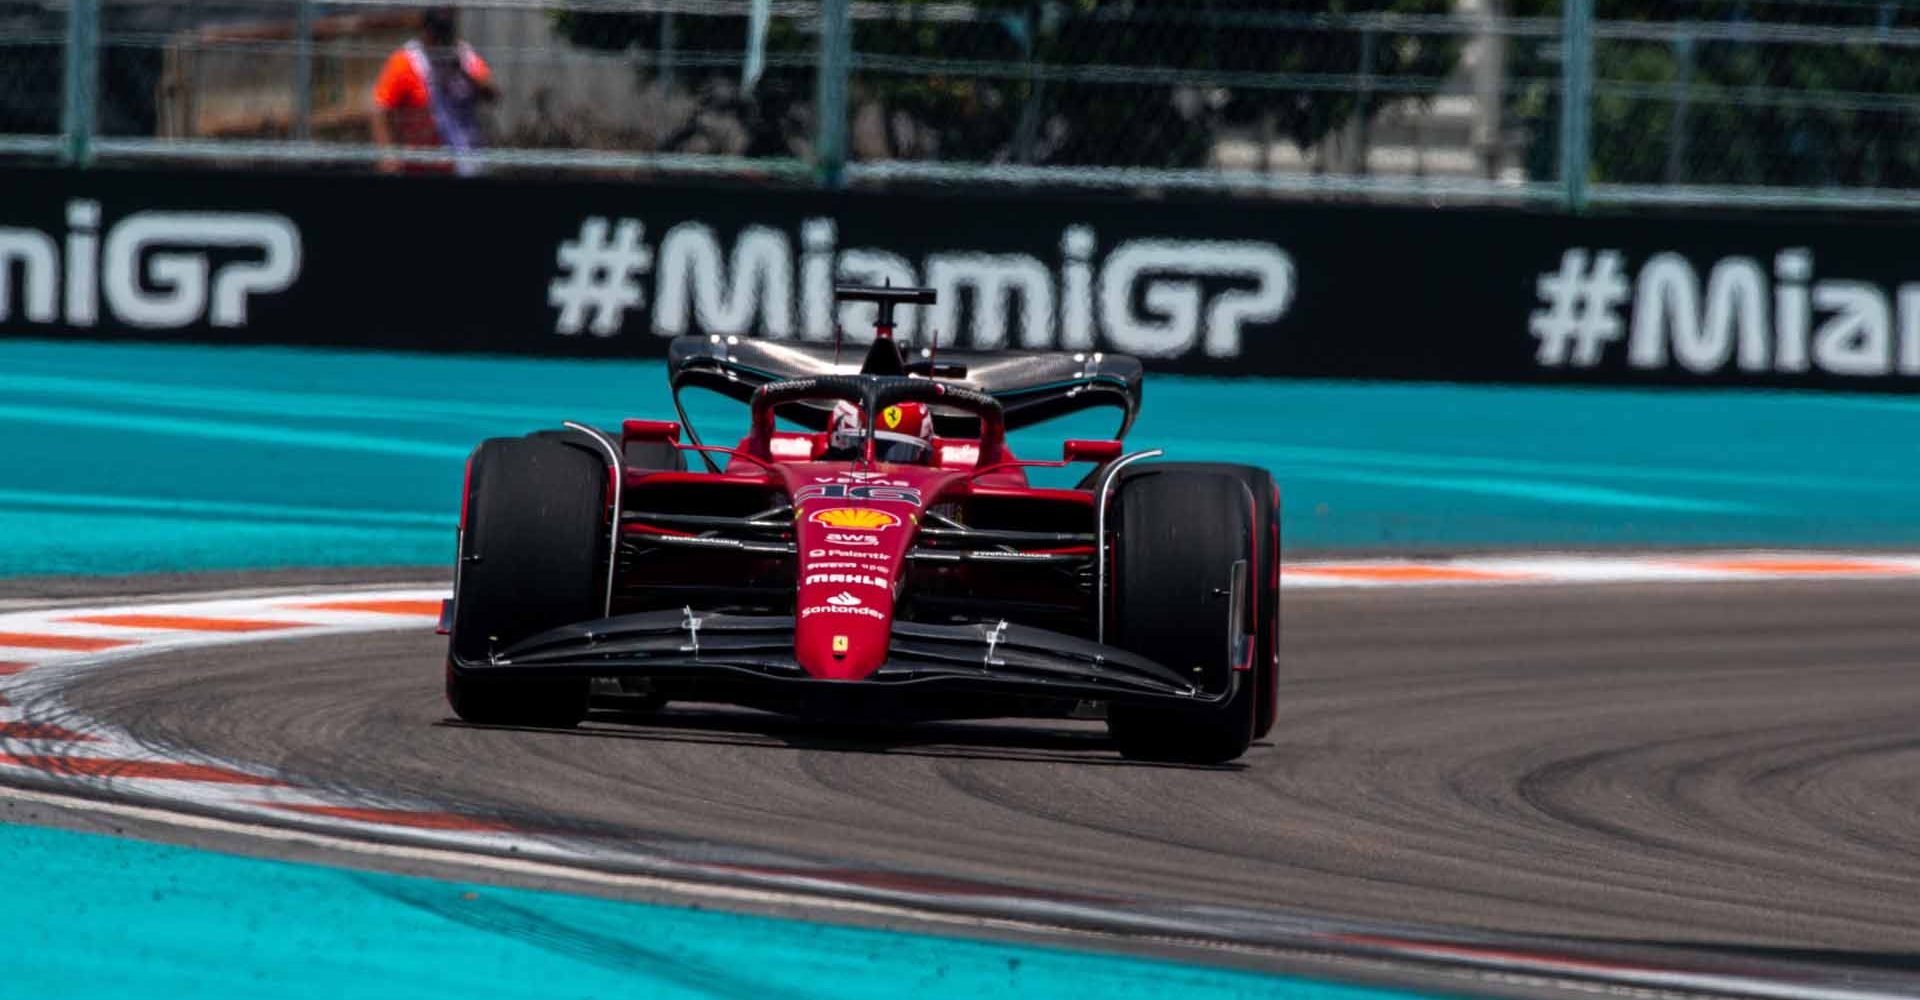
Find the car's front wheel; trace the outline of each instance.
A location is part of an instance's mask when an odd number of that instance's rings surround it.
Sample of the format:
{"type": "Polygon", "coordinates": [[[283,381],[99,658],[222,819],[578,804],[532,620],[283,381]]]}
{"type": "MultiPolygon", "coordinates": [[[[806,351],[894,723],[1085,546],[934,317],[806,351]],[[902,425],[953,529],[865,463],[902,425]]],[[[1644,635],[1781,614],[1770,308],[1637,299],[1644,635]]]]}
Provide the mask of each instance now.
{"type": "Polygon", "coordinates": [[[605,463],[592,453],[551,438],[531,437],[484,441],[471,459],[456,592],[446,690],[449,706],[463,720],[481,724],[568,727],[578,724],[587,713],[589,684],[586,678],[498,677],[481,670],[462,670],[454,660],[481,661],[519,641],[546,630],[602,616],[605,598],[607,475],[605,463]]]}
{"type": "Polygon", "coordinates": [[[1271,487],[1265,471],[1233,464],[1145,464],[1126,469],[1112,496],[1113,552],[1108,642],[1179,671],[1216,700],[1204,705],[1112,705],[1108,730],[1125,756],[1143,759],[1210,764],[1227,762],[1244,754],[1255,735],[1262,695],[1272,697],[1260,677],[1262,612],[1267,610],[1266,579],[1271,487]]]}

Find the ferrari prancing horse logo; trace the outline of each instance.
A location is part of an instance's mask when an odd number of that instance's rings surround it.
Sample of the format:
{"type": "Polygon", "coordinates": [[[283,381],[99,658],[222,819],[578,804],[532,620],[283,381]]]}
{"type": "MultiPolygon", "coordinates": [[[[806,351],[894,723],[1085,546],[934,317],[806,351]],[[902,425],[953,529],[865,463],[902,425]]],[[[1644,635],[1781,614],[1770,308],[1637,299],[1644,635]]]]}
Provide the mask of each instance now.
{"type": "Polygon", "coordinates": [[[882,420],[888,429],[897,429],[904,417],[899,406],[895,405],[885,408],[882,412],[882,420]]]}

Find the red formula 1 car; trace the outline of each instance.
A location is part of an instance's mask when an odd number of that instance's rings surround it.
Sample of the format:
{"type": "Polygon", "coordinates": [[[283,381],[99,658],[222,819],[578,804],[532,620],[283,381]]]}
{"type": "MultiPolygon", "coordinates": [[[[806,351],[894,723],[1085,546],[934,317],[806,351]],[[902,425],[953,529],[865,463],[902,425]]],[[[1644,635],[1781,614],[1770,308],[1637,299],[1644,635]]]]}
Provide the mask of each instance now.
{"type": "Polygon", "coordinates": [[[453,711],[474,723],[567,726],[582,721],[595,694],[616,691],[649,706],[674,701],[722,702],[809,715],[902,720],[1104,714],[1119,750],[1130,757],[1197,762],[1233,760],[1273,724],[1278,661],[1279,495],[1269,472],[1244,465],[1158,462],[1159,451],[1125,453],[1120,441],[1139,410],[1142,366],[1129,356],[1066,353],[942,354],[903,351],[892,338],[894,308],[933,302],[927,289],[838,288],[838,298],[878,304],[876,337],[859,365],[838,363],[839,346],[684,336],[671,345],[670,375],[680,421],[628,420],[618,436],[582,425],[482,443],[468,462],[454,595],[443,621],[452,638],[445,682],[453,711]],[[1006,432],[1099,405],[1122,411],[1114,440],[1066,440],[1061,461],[1020,461],[1007,449],[1006,432]],[[697,386],[749,403],[751,429],[735,448],[703,445],[687,420],[680,393],[697,386]],[[1092,468],[1073,490],[1030,486],[1026,469],[1080,463],[1092,468]],[[888,426],[919,423],[920,447],[888,426]]]}

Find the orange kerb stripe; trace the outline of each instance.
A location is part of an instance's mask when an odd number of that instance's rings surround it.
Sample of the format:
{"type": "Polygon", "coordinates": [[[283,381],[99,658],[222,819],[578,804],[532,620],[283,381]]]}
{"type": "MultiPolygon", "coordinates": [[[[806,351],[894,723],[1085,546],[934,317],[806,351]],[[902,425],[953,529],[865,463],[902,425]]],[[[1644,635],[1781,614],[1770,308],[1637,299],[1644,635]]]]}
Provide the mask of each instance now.
{"type": "Polygon", "coordinates": [[[349,600],[314,604],[288,604],[283,606],[291,608],[337,611],[353,611],[415,616],[438,617],[441,609],[441,602],[437,600],[380,600],[358,601],[349,600]]]}
{"type": "Polygon", "coordinates": [[[0,722],[0,738],[78,742],[93,742],[96,738],[55,724],[18,721],[16,722],[0,722]]]}
{"type": "Polygon", "coordinates": [[[123,647],[135,644],[130,640],[110,639],[30,633],[0,632],[0,647],[9,647],[75,651],[98,651],[123,647]]]}
{"type": "Polygon", "coordinates": [[[313,805],[268,803],[255,803],[287,811],[372,823],[425,829],[492,832],[512,830],[509,825],[501,822],[471,818],[450,813],[313,805]]]}
{"type": "Polygon", "coordinates": [[[1685,567],[1713,571],[1787,575],[1854,574],[1912,574],[1912,570],[1903,566],[1859,560],[1756,560],[1690,560],[1679,563],[1685,567]]]}
{"type": "Polygon", "coordinates": [[[116,614],[112,615],[80,616],[61,620],[68,622],[138,628],[191,631],[238,633],[279,630],[301,627],[303,623],[256,620],[144,614],[116,614]]]}
{"type": "Polygon", "coordinates": [[[1414,565],[1374,566],[1368,565],[1323,565],[1307,567],[1282,567],[1283,575],[1326,576],[1347,579],[1415,582],[1428,581],[1486,581],[1526,579],[1526,575],[1436,566],[1414,565]]]}
{"type": "Polygon", "coordinates": [[[36,755],[17,755],[0,753],[0,764],[25,767],[60,776],[158,779],[261,786],[282,786],[285,782],[210,766],[159,761],[135,761],[100,758],[36,755]]]}

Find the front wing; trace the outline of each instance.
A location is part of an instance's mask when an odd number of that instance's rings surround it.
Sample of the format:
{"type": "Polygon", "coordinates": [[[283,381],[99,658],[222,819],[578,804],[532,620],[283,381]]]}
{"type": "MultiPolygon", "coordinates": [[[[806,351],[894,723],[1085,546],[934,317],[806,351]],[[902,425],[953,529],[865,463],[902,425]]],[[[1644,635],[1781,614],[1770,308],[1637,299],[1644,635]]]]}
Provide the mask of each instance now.
{"type": "Polygon", "coordinates": [[[1204,693],[1171,668],[1130,653],[1081,638],[1008,623],[952,625],[894,622],[889,660],[876,672],[861,681],[824,681],[808,676],[793,655],[794,618],[787,616],[749,616],[686,610],[626,614],[557,628],[492,651],[486,659],[455,661],[456,670],[504,676],[681,677],[764,681],[771,685],[850,685],[894,689],[955,687],[1069,699],[1178,702],[1202,706],[1224,700],[1231,693],[1204,693]]]}

